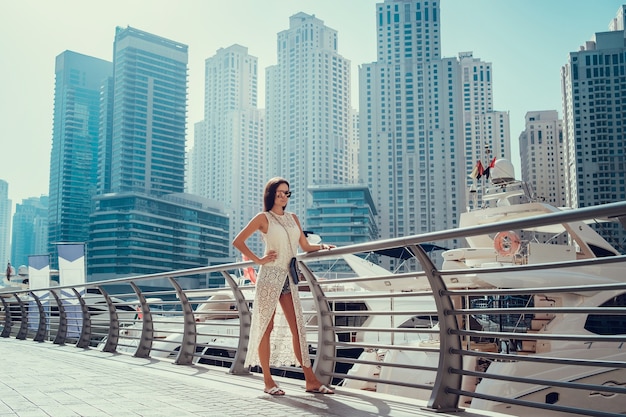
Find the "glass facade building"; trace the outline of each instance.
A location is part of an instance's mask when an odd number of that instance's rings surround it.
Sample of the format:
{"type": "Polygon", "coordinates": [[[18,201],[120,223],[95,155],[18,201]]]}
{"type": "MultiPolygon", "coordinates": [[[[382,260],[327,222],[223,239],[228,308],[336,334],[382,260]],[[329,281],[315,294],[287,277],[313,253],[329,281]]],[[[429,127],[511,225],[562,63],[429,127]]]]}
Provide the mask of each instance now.
{"type": "MultiPolygon", "coordinates": [[[[110,172],[110,189],[103,192],[136,192],[154,195],[183,192],[184,188],[187,97],[187,76],[188,46],[129,27],[123,28],[117,27],[114,45],[113,101],[111,118],[110,145],[100,145],[101,149],[110,149],[110,161],[100,165],[110,172]]],[[[103,140],[107,140],[108,135],[103,135],[103,140]]]]}
{"type": "MultiPolygon", "coordinates": [[[[89,222],[89,239],[87,247],[87,280],[91,282],[129,276],[150,274],[201,267],[229,260],[229,218],[222,207],[201,197],[184,194],[187,96],[187,76],[188,46],[183,44],[129,27],[123,28],[117,27],[114,45],[113,75],[103,86],[102,92],[98,194],[93,200],[94,209],[89,222]]],[[[206,276],[195,276],[178,281],[186,288],[212,286],[211,278],[206,276]]],[[[151,281],[148,286],[161,285],[151,281]]],[[[219,284],[224,281],[220,275],[219,284]]]]}
{"type": "MultiPolygon", "coordinates": [[[[117,193],[99,196],[94,199],[96,209],[90,219],[90,239],[88,243],[88,256],[87,269],[88,281],[92,281],[207,266],[219,259],[226,261],[230,245],[229,238],[229,217],[217,207],[213,207],[209,201],[200,197],[184,194],[173,194],[161,197],[141,195],[134,193],[117,193]]],[[[205,276],[184,279],[180,283],[188,288],[196,288],[211,284],[205,276]]]]}
{"type": "Polygon", "coordinates": [[[111,62],[69,51],[65,51],[56,57],[52,147],[50,165],[48,227],[48,249],[51,254],[52,266],[56,267],[57,259],[55,242],[85,242],[88,237],[88,221],[91,208],[91,199],[96,190],[100,103],[101,84],[112,74],[112,66],[111,62]]]}
{"type": "MultiPolygon", "coordinates": [[[[312,197],[312,204],[306,211],[306,230],[322,237],[322,242],[339,246],[369,242],[379,238],[379,231],[375,220],[377,212],[368,187],[364,185],[336,185],[334,186],[310,186],[308,191],[312,197]]],[[[349,269],[341,262],[332,261],[325,266],[329,267],[333,264],[332,269],[337,272],[349,269]]]]}
{"type": "Polygon", "coordinates": [[[313,203],[311,207],[307,209],[306,216],[307,231],[313,232],[321,237],[323,242],[340,246],[368,242],[379,238],[379,234],[375,219],[377,212],[369,190],[365,185],[337,185],[335,186],[311,186],[308,190],[312,197],[313,203]]]}
{"type": "Polygon", "coordinates": [[[13,218],[13,229],[11,249],[11,262],[16,268],[22,265],[28,266],[28,255],[43,255],[48,253],[48,196],[42,196],[40,197],[33,197],[23,200],[21,204],[16,204],[16,209],[13,218]]]}

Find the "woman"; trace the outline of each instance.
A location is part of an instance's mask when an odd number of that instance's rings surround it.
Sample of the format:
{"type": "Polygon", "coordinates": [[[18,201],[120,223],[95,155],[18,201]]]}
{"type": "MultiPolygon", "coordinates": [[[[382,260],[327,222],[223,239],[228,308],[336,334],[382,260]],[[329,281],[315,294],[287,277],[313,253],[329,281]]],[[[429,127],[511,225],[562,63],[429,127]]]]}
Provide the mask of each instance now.
{"type": "Polygon", "coordinates": [[[328,244],[312,245],[307,241],[296,215],[285,211],[290,195],[289,184],[284,178],[276,177],[269,180],[265,187],[264,196],[264,211],[257,214],[235,238],[233,244],[243,255],[257,264],[261,265],[257,279],[249,343],[245,366],[261,365],[265,385],[264,392],[274,396],[286,394],[274,381],[270,372],[270,364],[277,366],[295,364],[296,360],[302,367],[306,383],[305,391],[324,394],[334,394],[334,391],[320,382],[312,371],[306,340],[304,319],[297,288],[289,276],[289,261],[296,254],[298,245],[307,252],[336,247],[328,244]],[[244,242],[256,231],[260,231],[266,247],[262,257],[256,256],[244,242]],[[286,324],[291,334],[289,338],[286,324]]]}

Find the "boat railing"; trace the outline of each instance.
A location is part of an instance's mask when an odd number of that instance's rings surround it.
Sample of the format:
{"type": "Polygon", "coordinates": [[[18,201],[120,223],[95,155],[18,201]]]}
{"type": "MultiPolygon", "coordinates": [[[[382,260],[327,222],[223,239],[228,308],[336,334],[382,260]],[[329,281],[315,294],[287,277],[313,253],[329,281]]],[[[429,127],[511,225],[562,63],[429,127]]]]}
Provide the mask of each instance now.
{"type": "MultiPolygon", "coordinates": [[[[597,403],[618,396],[616,403],[626,404],[625,380],[612,380],[617,372],[623,379],[626,363],[618,354],[626,350],[626,307],[605,301],[624,299],[626,281],[595,279],[605,276],[604,271],[624,270],[625,255],[538,264],[443,270],[422,245],[447,241],[460,241],[466,237],[599,218],[626,219],[626,201],[489,224],[376,241],[298,255],[306,281],[300,283],[300,295],[307,318],[307,336],[316,374],[323,382],[424,399],[431,410],[452,412],[468,408],[483,408],[516,415],[529,411],[598,416],[621,415],[622,410],[604,409],[597,403]],[[317,279],[319,267],[346,255],[366,256],[377,251],[401,248],[413,254],[401,271],[332,279],[317,279]],[[512,386],[519,395],[512,396],[481,390],[491,381],[512,386]],[[527,285],[539,273],[548,277],[566,273],[573,281],[527,285]],[[585,332],[550,331],[557,322],[584,323],[585,332]],[[514,370],[529,364],[539,364],[546,372],[523,374],[514,370]],[[484,285],[493,277],[506,275],[510,286],[484,285]],[[593,393],[580,395],[581,403],[573,405],[563,400],[570,392],[593,393]],[[577,377],[565,379],[555,370],[565,367],[574,371],[577,377]],[[590,306],[580,302],[584,299],[600,299],[604,293],[607,299],[590,306]],[[523,302],[506,305],[500,301],[512,296],[523,302]],[[518,325],[522,316],[530,318],[529,326],[518,325]],[[491,372],[489,367],[500,367],[503,371],[491,372]],[[561,354],[577,351],[577,357],[561,354]]],[[[241,270],[256,266],[251,262],[237,262],[197,268],[72,285],[0,291],[0,336],[64,344],[110,352],[126,352],[136,357],[168,357],[177,365],[226,366],[233,375],[261,371],[244,367],[250,328],[255,287],[252,283],[241,284],[241,270]],[[217,276],[222,277],[225,285],[219,288],[187,288],[190,281],[217,276]]],[[[271,372],[294,378],[303,377],[299,366],[273,368],[271,372]]]]}

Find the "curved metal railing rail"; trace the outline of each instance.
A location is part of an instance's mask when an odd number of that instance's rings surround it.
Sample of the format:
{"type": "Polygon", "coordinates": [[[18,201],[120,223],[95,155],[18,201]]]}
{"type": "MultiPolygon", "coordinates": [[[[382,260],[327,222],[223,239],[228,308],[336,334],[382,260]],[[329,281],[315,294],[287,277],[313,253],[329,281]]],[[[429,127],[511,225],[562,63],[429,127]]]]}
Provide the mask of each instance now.
{"type": "MultiPolygon", "coordinates": [[[[308,318],[307,333],[316,373],[324,383],[354,384],[365,388],[427,400],[429,409],[452,411],[465,407],[486,408],[517,415],[530,408],[559,413],[601,416],[620,415],[625,409],[597,407],[596,399],[620,398],[612,403],[626,404],[626,362],[618,354],[626,349],[626,334],[556,333],[543,331],[555,317],[565,320],[584,320],[590,317],[605,317],[615,321],[614,326],[622,330],[626,321],[626,309],[623,304],[589,307],[559,306],[559,299],[612,294],[623,302],[626,282],[527,288],[483,288],[450,286],[459,277],[505,274],[522,279],[532,273],[561,270],[573,274],[587,274],[591,267],[600,271],[625,267],[626,256],[531,265],[442,271],[420,245],[525,228],[597,218],[626,217],[626,203],[614,203],[522,219],[366,243],[298,256],[306,281],[300,284],[300,296],[308,318]],[[318,279],[320,266],[342,255],[364,254],[398,247],[412,252],[413,260],[400,272],[326,280],[318,279]],[[576,371],[578,377],[564,380],[552,371],[525,375],[518,372],[491,372],[489,367],[512,369],[535,365],[549,369],[566,366],[576,371]],[[592,355],[569,357],[550,353],[550,346],[567,343],[599,350],[609,359],[598,360],[592,355]],[[515,397],[486,393],[480,389],[491,380],[517,388],[515,397]],[[410,282],[420,290],[362,290],[374,286],[395,288],[399,282],[410,282]],[[581,392],[582,406],[561,401],[572,392],[581,392]],[[501,305],[507,297],[524,298],[528,303],[511,307],[501,305]],[[548,318],[538,330],[533,330],[528,318],[548,318]],[[479,319],[488,324],[478,329],[471,325],[479,319]],[[529,297],[547,302],[530,306],[529,297]],[[524,345],[533,345],[534,353],[523,350],[524,345]],[[513,317],[516,323],[502,324],[513,317]]],[[[172,358],[179,365],[201,364],[227,366],[233,375],[251,372],[244,365],[255,287],[238,279],[243,269],[255,266],[250,262],[239,262],[194,269],[50,288],[0,291],[0,336],[99,349],[106,352],[127,352],[135,356],[172,358]],[[183,288],[180,278],[220,274],[226,283],[222,288],[183,288]]],[[[297,378],[302,376],[297,366],[272,369],[276,373],[297,378]]]]}

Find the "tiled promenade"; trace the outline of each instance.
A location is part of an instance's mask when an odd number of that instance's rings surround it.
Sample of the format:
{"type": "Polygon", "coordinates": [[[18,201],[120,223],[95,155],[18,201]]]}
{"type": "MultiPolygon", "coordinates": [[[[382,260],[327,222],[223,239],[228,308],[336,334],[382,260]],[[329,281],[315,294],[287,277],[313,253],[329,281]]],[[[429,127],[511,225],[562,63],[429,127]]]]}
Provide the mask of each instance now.
{"type": "Polygon", "coordinates": [[[287,395],[280,397],[272,397],[262,392],[262,379],[260,375],[229,375],[225,368],[203,366],[177,366],[170,361],[136,358],[128,355],[104,353],[96,349],[83,350],[72,346],[58,346],[50,342],[38,343],[33,341],[0,338],[0,416],[40,417],[45,416],[224,416],[269,416],[273,417],[320,416],[448,416],[466,417],[492,416],[496,414],[470,412],[450,413],[435,413],[422,410],[412,401],[388,395],[338,388],[335,395],[317,395],[304,392],[304,382],[285,378],[276,378],[287,395]]]}

